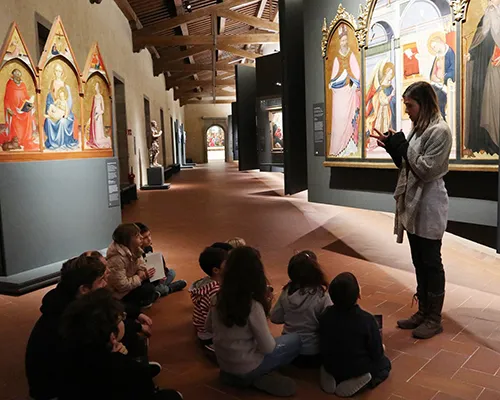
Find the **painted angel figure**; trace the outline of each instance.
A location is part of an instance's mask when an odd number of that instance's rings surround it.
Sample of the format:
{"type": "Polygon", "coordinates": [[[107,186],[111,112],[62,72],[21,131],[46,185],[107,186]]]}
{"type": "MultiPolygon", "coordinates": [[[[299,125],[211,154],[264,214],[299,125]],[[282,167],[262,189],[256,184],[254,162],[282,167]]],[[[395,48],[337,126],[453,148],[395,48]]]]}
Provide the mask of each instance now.
{"type": "Polygon", "coordinates": [[[161,167],[157,160],[160,151],[159,140],[162,134],[162,130],[158,130],[157,122],[154,119],[151,123],[151,127],[152,143],[150,149],[149,148],[150,166],[151,168],[156,167],[161,167]]]}
{"type": "Polygon", "coordinates": [[[334,60],[329,87],[332,91],[332,116],[329,155],[339,157],[343,157],[351,155],[357,152],[358,148],[358,127],[361,96],[360,89],[360,67],[355,55],[349,46],[348,35],[348,29],[346,25],[341,25],[338,30],[340,48],[334,60]]]}
{"type": "MultiPolygon", "coordinates": [[[[375,67],[367,93],[366,98],[366,136],[368,137],[376,129],[381,132],[385,133],[391,128],[396,130],[396,102],[394,82],[395,72],[394,64],[386,59],[379,62],[375,67]]],[[[372,150],[377,147],[376,141],[370,138],[367,142],[368,149],[372,150]]]]}

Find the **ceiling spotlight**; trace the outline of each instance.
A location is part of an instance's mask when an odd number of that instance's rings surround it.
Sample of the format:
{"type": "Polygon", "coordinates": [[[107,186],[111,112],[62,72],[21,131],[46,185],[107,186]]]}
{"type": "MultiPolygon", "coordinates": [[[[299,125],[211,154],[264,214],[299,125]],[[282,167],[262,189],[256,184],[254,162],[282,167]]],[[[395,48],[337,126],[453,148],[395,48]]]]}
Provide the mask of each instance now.
{"type": "Polygon", "coordinates": [[[276,82],[276,86],[282,86],[282,83],[280,82],[276,82]]]}
{"type": "Polygon", "coordinates": [[[189,0],[185,0],[187,1],[184,1],[184,5],[186,9],[188,12],[192,12],[192,5],[191,5],[189,0]]]}

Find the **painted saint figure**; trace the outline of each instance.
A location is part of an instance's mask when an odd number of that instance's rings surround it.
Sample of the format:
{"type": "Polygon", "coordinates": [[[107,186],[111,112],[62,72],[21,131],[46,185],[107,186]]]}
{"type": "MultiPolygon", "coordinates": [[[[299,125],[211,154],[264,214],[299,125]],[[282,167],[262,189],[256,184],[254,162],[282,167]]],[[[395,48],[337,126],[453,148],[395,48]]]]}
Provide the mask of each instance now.
{"type": "Polygon", "coordinates": [[[415,76],[419,76],[420,72],[419,57],[420,57],[416,43],[410,43],[404,46],[403,59],[403,75],[405,79],[408,79],[415,76]]]}
{"type": "Polygon", "coordinates": [[[341,25],[338,30],[340,45],[339,52],[334,60],[329,88],[332,90],[332,115],[331,132],[329,152],[329,156],[344,157],[358,152],[358,129],[360,105],[360,67],[355,55],[349,47],[348,38],[348,29],[346,25],[341,25]]]}
{"type": "Polygon", "coordinates": [[[478,24],[467,55],[466,96],[467,101],[464,144],[466,149],[463,154],[473,158],[475,152],[480,153],[499,154],[500,120],[500,98],[499,94],[500,88],[500,0],[489,0],[484,14],[478,24]]]}
{"type": "Polygon", "coordinates": [[[38,150],[38,145],[33,142],[33,134],[35,126],[34,114],[35,110],[34,106],[35,96],[30,96],[27,90],[26,84],[22,80],[22,72],[18,69],[14,69],[10,78],[6,85],[4,100],[4,109],[6,125],[7,125],[6,135],[0,135],[0,146],[11,142],[15,140],[25,150],[38,150]]]}
{"type": "Polygon", "coordinates": [[[46,136],[45,147],[51,150],[69,150],[78,146],[78,140],[74,138],[75,124],[75,117],[72,110],[73,105],[73,101],[70,87],[64,82],[64,73],[61,63],[56,63],[54,70],[54,78],[50,85],[50,90],[46,98],[45,117],[44,128],[46,136]]]}
{"type": "Polygon", "coordinates": [[[105,135],[104,118],[105,109],[104,100],[100,90],[100,86],[98,82],[95,83],[95,93],[92,104],[90,119],[88,123],[89,129],[89,138],[87,142],[87,146],[98,149],[99,148],[111,148],[111,139],[105,135]]]}
{"type": "Polygon", "coordinates": [[[448,94],[448,90],[452,82],[455,82],[455,51],[446,43],[442,33],[439,32],[430,36],[429,43],[429,47],[431,54],[435,54],[435,56],[430,75],[430,82],[437,95],[440,112],[442,117],[446,120],[446,110],[448,94]]]}
{"type": "Polygon", "coordinates": [[[395,88],[393,84],[393,80],[395,76],[395,68],[393,63],[384,60],[378,63],[373,73],[372,79],[366,95],[366,134],[368,138],[367,145],[369,149],[375,149],[377,145],[376,141],[369,138],[369,135],[376,129],[381,132],[385,133],[391,128],[396,130],[396,105],[395,88]]]}
{"type": "Polygon", "coordinates": [[[157,161],[160,150],[159,141],[159,137],[163,134],[162,130],[158,130],[157,122],[153,120],[152,122],[151,120],[151,127],[152,143],[149,151],[150,163],[150,168],[157,167],[161,167],[161,165],[157,161]]]}

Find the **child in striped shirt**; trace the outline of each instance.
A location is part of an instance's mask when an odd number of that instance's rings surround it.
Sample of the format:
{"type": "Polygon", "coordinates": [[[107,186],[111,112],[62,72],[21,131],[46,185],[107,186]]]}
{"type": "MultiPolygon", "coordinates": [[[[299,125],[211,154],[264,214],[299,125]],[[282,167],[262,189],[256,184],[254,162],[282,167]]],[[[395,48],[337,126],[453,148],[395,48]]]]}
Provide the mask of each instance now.
{"type": "Polygon", "coordinates": [[[213,351],[212,342],[212,334],[205,330],[205,323],[211,304],[211,299],[219,290],[223,264],[227,258],[229,252],[218,246],[207,247],[200,255],[199,260],[200,266],[207,276],[193,283],[190,288],[189,291],[194,307],[193,312],[193,324],[197,332],[197,335],[200,342],[207,350],[213,351]]]}

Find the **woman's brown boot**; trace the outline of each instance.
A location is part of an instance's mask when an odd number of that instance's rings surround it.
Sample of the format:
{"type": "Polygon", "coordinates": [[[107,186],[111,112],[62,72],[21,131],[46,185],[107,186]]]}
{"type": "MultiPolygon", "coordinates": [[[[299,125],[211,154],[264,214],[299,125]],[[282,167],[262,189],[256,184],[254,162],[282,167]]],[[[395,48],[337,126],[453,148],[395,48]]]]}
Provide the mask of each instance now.
{"type": "Polygon", "coordinates": [[[438,295],[431,293],[428,294],[428,315],[426,316],[424,321],[421,325],[414,329],[412,333],[414,338],[421,339],[428,339],[444,331],[441,322],[441,314],[443,306],[445,294],[443,293],[438,295]]]}
{"type": "Polygon", "coordinates": [[[412,303],[412,308],[415,301],[418,303],[418,311],[409,318],[397,321],[397,325],[400,329],[407,330],[414,329],[418,327],[425,321],[425,317],[427,312],[428,305],[427,304],[427,295],[421,292],[420,293],[417,287],[417,293],[413,296],[412,303]]]}

